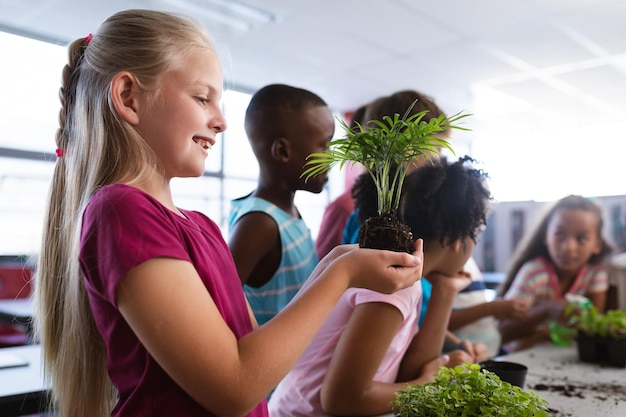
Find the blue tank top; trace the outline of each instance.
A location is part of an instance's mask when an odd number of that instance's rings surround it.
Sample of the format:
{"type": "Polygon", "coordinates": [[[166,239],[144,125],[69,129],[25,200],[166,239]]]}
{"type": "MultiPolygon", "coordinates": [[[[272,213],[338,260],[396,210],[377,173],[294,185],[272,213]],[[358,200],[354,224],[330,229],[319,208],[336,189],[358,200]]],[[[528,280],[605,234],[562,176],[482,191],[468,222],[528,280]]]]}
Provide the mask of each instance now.
{"type": "Polygon", "coordinates": [[[296,218],[266,200],[254,197],[245,197],[231,201],[231,210],[229,218],[229,226],[231,230],[239,219],[250,212],[263,212],[270,216],[277,224],[282,248],[281,261],[275,274],[268,282],[259,288],[254,288],[244,284],[244,291],[257,320],[260,325],[268,321],[284,308],[295,295],[314,269],[318,262],[318,258],[310,231],[302,218],[296,218]]]}

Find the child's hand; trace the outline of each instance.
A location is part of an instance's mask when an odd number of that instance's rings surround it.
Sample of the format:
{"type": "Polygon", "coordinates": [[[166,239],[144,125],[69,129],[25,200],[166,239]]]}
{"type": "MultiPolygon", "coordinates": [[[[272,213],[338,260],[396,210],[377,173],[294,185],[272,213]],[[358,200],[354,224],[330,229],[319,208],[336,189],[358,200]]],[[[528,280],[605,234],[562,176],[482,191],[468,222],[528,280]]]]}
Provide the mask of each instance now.
{"type": "Polygon", "coordinates": [[[450,358],[449,354],[445,354],[440,356],[425,363],[420,370],[420,373],[418,378],[407,383],[414,384],[423,384],[431,381],[435,379],[435,375],[442,366],[449,366],[450,358]]]}
{"type": "Polygon", "coordinates": [[[529,306],[526,302],[519,300],[508,300],[500,299],[492,302],[494,309],[494,317],[498,319],[525,319],[528,314],[529,306]]]}
{"type": "Polygon", "coordinates": [[[466,363],[472,363],[474,362],[471,355],[463,349],[459,349],[446,353],[450,358],[449,362],[445,365],[449,368],[452,368],[459,365],[466,363]]]}
{"type": "Polygon", "coordinates": [[[483,343],[470,341],[470,340],[465,339],[461,341],[463,350],[469,354],[470,358],[469,362],[476,363],[489,359],[488,347],[483,343]]]}
{"type": "Polygon", "coordinates": [[[423,240],[417,239],[415,252],[411,254],[383,250],[365,249],[349,250],[337,258],[337,262],[345,263],[350,279],[350,286],[370,289],[383,293],[391,293],[411,286],[422,277],[423,257],[423,240]]]}
{"type": "Polygon", "coordinates": [[[565,311],[566,307],[570,304],[567,300],[563,299],[556,300],[548,300],[541,302],[547,314],[549,319],[556,320],[562,322],[566,322],[565,311]]]}
{"type": "Polygon", "coordinates": [[[471,284],[472,280],[471,276],[468,272],[461,270],[455,276],[448,275],[435,271],[427,275],[428,280],[434,287],[438,287],[452,292],[457,293],[471,284]]]}

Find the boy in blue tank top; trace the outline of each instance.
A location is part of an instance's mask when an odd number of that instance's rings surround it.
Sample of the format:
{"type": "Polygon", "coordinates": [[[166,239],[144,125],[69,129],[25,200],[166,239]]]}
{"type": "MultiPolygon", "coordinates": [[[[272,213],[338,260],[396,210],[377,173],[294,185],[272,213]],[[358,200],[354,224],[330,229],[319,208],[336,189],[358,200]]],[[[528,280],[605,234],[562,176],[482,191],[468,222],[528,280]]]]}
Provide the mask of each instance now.
{"type": "Polygon", "coordinates": [[[247,297],[259,325],[265,323],[285,307],[311,273],[318,261],[314,243],[309,230],[294,203],[295,194],[298,189],[320,194],[327,180],[327,175],[319,175],[306,181],[301,177],[307,156],[314,152],[324,152],[334,134],[335,125],[333,116],[326,103],[318,96],[310,91],[282,84],[273,84],[262,88],[254,94],[247,109],[245,119],[245,129],[260,169],[257,188],[247,196],[233,200],[229,220],[229,246],[247,297]]]}

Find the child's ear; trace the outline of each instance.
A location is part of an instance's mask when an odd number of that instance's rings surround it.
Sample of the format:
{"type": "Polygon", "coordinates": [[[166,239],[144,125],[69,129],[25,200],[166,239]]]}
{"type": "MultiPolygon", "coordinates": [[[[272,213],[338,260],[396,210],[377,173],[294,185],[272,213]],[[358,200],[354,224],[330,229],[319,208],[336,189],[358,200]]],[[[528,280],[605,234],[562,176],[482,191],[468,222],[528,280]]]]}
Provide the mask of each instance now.
{"type": "Polygon", "coordinates": [[[280,137],[275,139],[272,143],[271,149],[272,157],[276,160],[281,162],[285,162],[289,160],[291,154],[291,150],[290,143],[285,137],[280,137]]]}
{"type": "Polygon", "coordinates": [[[450,248],[455,252],[460,252],[462,248],[462,239],[459,238],[452,242],[448,242],[450,243],[450,248]]]}
{"type": "Polygon", "coordinates": [[[115,75],[111,82],[111,96],[112,102],[117,112],[121,118],[132,125],[136,125],[139,121],[139,117],[138,106],[139,102],[138,97],[139,90],[135,78],[131,73],[124,71],[115,75]]]}

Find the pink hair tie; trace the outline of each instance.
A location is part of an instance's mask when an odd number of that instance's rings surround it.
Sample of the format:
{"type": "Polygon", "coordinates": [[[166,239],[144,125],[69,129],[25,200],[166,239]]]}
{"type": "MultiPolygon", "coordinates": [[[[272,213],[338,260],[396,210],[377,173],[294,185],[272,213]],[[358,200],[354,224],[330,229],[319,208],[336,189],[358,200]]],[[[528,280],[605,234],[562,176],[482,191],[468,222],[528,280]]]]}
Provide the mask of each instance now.
{"type": "Polygon", "coordinates": [[[61,157],[64,156],[65,152],[66,151],[62,148],[57,148],[55,152],[57,157],[61,157]]]}
{"type": "Polygon", "coordinates": [[[91,33],[87,35],[84,39],[85,44],[86,46],[89,45],[90,42],[93,36],[91,33]]]}

